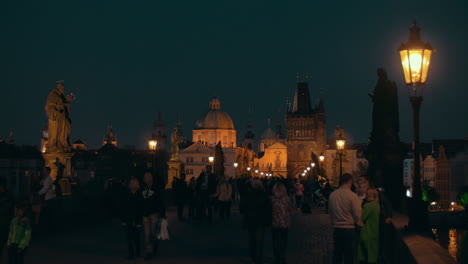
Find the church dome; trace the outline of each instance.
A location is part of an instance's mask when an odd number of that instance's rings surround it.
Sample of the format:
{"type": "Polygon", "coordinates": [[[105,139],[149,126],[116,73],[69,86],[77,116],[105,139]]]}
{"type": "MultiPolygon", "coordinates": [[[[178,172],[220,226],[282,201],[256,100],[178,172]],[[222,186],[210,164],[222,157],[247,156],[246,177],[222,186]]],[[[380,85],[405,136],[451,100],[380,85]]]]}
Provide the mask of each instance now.
{"type": "Polygon", "coordinates": [[[262,133],[261,138],[262,140],[275,139],[276,139],[277,136],[276,133],[269,127],[262,133]]]}
{"type": "Polygon", "coordinates": [[[210,102],[210,109],[199,118],[195,125],[195,129],[234,129],[234,125],[231,117],[226,113],[220,109],[220,100],[214,97],[210,102]]]}

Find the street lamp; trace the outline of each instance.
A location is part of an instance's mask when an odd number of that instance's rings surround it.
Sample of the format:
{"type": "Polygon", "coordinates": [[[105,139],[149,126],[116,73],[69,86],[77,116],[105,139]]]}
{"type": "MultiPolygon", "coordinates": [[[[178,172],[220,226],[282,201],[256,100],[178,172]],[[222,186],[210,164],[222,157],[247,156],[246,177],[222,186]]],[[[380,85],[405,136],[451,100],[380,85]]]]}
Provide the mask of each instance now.
{"type": "Polygon", "coordinates": [[[325,160],[325,157],[322,153],[319,157],[319,161],[322,162],[325,160]]]}
{"type": "Polygon", "coordinates": [[[238,167],[238,163],[236,162],[232,165],[236,168],[238,167]]]}
{"type": "Polygon", "coordinates": [[[210,163],[213,163],[214,161],[214,157],[213,156],[209,156],[208,160],[209,160],[210,163]]]}
{"type": "Polygon", "coordinates": [[[149,139],[148,142],[148,144],[149,150],[154,151],[155,151],[157,147],[157,142],[158,144],[157,140],[153,139],[149,139]]]}
{"type": "Polygon", "coordinates": [[[310,171],[311,169],[311,167],[307,167],[307,171],[310,171]]]}
{"type": "Polygon", "coordinates": [[[312,169],[313,167],[314,169],[316,165],[313,161],[311,164],[312,169]]]}
{"type": "Polygon", "coordinates": [[[410,210],[409,221],[409,228],[415,230],[424,230],[428,228],[428,221],[427,208],[422,199],[421,179],[420,170],[420,151],[419,147],[420,127],[419,115],[421,106],[423,99],[423,94],[426,84],[431,57],[434,50],[430,44],[421,40],[420,33],[420,28],[414,22],[410,29],[410,35],[408,41],[400,45],[399,51],[406,84],[413,112],[413,194],[412,192],[414,210],[410,210]]]}
{"type": "Polygon", "coordinates": [[[345,149],[346,141],[342,136],[341,133],[336,141],[337,150],[340,158],[340,172],[339,174],[341,180],[342,174],[342,160],[344,149],[345,149]]]}
{"type": "Polygon", "coordinates": [[[156,154],[156,150],[158,141],[152,136],[148,141],[148,145],[151,155],[152,161],[151,161],[153,173],[156,174],[156,154]]]}

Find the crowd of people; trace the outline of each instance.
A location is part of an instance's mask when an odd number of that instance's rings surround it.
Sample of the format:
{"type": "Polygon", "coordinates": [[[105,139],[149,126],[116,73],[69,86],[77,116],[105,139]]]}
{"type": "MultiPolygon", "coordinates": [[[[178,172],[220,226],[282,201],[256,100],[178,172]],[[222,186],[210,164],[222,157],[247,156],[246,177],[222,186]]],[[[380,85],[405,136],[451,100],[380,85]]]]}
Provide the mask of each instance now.
{"type": "MultiPolygon", "coordinates": [[[[355,192],[353,176],[349,174],[342,175],[339,189],[333,190],[325,177],[317,177],[303,180],[280,177],[257,178],[245,177],[236,179],[220,177],[213,174],[212,168],[209,164],[198,177],[187,180],[184,174],[174,179],[172,187],[173,201],[177,208],[177,217],[180,222],[190,221],[195,224],[212,223],[215,214],[222,223],[230,221],[232,204],[238,205],[243,219],[243,226],[247,232],[251,259],[253,263],[263,263],[264,242],[267,231],[271,233],[275,263],[286,263],[286,250],[292,214],[296,212],[311,213],[311,207],[322,207],[329,213],[334,230],[333,234],[334,246],[333,263],[377,263],[381,255],[379,247],[384,230],[391,221],[391,206],[380,190],[371,188],[363,195],[358,196],[355,192]]],[[[141,178],[131,177],[119,193],[118,204],[112,207],[121,221],[128,250],[128,259],[140,258],[142,249],[140,243],[142,232],[144,239],[144,260],[152,259],[158,252],[160,241],[170,239],[166,214],[165,185],[153,175],[151,171],[146,171],[141,178]]],[[[31,238],[32,227],[36,225],[46,217],[49,225],[54,224],[54,215],[52,211],[57,210],[57,189],[50,175],[50,168],[45,167],[42,178],[35,184],[31,184],[33,189],[29,201],[22,201],[15,203],[11,194],[7,192],[6,185],[0,181],[0,255],[6,245],[10,264],[23,263],[25,253],[31,238]]]]}

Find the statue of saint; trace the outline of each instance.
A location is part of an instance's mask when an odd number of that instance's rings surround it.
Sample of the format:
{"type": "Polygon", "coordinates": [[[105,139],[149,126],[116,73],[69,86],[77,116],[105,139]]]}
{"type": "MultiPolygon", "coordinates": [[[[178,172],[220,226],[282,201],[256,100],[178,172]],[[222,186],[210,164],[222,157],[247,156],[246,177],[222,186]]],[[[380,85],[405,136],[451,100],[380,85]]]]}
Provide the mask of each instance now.
{"type": "Polygon", "coordinates": [[[171,136],[171,140],[172,154],[171,159],[178,159],[179,155],[179,151],[180,135],[179,128],[177,127],[175,127],[173,132],[171,136]]]}
{"type": "Polygon", "coordinates": [[[46,102],[45,109],[48,119],[48,141],[46,151],[49,153],[62,153],[70,151],[70,134],[71,130],[70,107],[71,102],[75,99],[75,95],[71,94],[64,96],[65,89],[63,81],[58,81],[57,87],[49,94],[46,102]]]}
{"type": "Polygon", "coordinates": [[[336,126],[335,131],[336,132],[334,132],[337,138],[341,138],[340,137],[343,139],[346,139],[345,131],[340,126],[336,126]]]}

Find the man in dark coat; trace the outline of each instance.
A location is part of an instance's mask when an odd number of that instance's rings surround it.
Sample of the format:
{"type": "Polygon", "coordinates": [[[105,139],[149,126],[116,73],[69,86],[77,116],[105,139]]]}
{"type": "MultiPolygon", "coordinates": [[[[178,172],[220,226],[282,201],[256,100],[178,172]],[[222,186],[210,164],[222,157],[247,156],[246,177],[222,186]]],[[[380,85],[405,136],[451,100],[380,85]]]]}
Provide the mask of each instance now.
{"type": "Polygon", "coordinates": [[[177,210],[178,218],[181,222],[185,221],[184,214],[184,207],[187,200],[188,195],[188,191],[187,184],[185,180],[186,179],[186,175],[182,173],[180,179],[175,179],[173,183],[174,201],[177,206],[177,210]]]}
{"type": "Polygon", "coordinates": [[[260,180],[256,179],[250,183],[250,187],[241,200],[240,210],[243,215],[243,223],[249,234],[249,245],[251,258],[254,263],[262,263],[263,259],[263,251],[265,231],[266,227],[270,226],[272,222],[272,209],[271,202],[265,190],[263,183],[260,180]]]}
{"type": "Polygon", "coordinates": [[[204,170],[197,179],[197,192],[199,196],[200,201],[199,212],[198,217],[199,215],[201,222],[203,218],[205,216],[207,211],[208,221],[212,220],[213,203],[212,200],[213,200],[210,196],[216,192],[217,185],[215,176],[212,173],[212,166],[207,164],[205,172],[204,170]]]}
{"type": "Polygon", "coordinates": [[[139,182],[136,178],[132,178],[129,183],[129,189],[125,195],[121,205],[121,215],[122,225],[125,229],[127,248],[128,246],[128,259],[138,258],[140,255],[140,230],[142,226],[143,210],[143,197],[141,193],[140,188],[139,182]]]}

